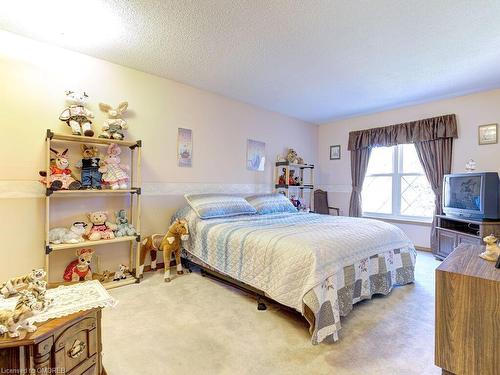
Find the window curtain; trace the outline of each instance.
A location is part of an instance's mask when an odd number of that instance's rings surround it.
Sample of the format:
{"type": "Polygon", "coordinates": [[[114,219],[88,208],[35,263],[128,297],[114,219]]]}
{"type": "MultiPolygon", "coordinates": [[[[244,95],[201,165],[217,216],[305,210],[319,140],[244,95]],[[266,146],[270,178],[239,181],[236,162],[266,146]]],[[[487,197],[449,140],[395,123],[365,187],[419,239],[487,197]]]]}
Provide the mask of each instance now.
{"type": "Polygon", "coordinates": [[[429,141],[415,142],[415,147],[424,170],[435,196],[435,210],[431,230],[431,237],[430,242],[432,251],[436,252],[438,248],[438,240],[436,226],[437,225],[436,214],[442,214],[442,200],[443,176],[451,172],[452,151],[453,145],[453,138],[441,138],[429,141]]]}
{"type": "Polygon", "coordinates": [[[350,132],[349,136],[348,149],[351,153],[352,190],[349,210],[350,216],[358,216],[362,215],[361,196],[361,190],[366,173],[371,147],[384,147],[402,144],[415,144],[418,155],[435,196],[435,213],[433,218],[431,234],[431,247],[434,252],[437,248],[436,223],[435,215],[442,212],[441,204],[443,175],[451,172],[451,165],[453,138],[458,137],[456,117],[455,113],[441,116],[388,126],[350,132]]]}
{"type": "Polygon", "coordinates": [[[349,216],[356,217],[360,217],[362,214],[362,198],[361,193],[363,184],[367,170],[371,149],[370,147],[351,150],[351,167],[352,189],[349,210],[349,216]]]}

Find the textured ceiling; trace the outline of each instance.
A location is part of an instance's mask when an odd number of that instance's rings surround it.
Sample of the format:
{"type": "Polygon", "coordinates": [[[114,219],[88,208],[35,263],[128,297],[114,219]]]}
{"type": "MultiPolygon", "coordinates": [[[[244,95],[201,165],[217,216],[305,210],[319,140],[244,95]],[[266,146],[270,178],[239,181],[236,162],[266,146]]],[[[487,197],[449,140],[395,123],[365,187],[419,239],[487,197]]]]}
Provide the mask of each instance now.
{"type": "Polygon", "coordinates": [[[27,17],[30,2],[25,0],[3,0],[0,4],[0,28],[36,39],[55,44],[106,60],[212,91],[262,107],[315,123],[417,103],[496,87],[500,87],[500,0],[492,1],[475,0],[355,1],[312,0],[308,1],[261,0],[247,1],[213,0],[185,1],[157,1],[149,0],[67,1],[62,8],[75,27],[89,37],[87,42],[70,43],[77,36],[57,31],[58,22],[50,8],[50,1],[34,0],[30,3],[44,3],[45,14],[36,14],[36,19],[27,17]],[[102,5],[104,19],[92,16],[92,5],[102,5]]]}

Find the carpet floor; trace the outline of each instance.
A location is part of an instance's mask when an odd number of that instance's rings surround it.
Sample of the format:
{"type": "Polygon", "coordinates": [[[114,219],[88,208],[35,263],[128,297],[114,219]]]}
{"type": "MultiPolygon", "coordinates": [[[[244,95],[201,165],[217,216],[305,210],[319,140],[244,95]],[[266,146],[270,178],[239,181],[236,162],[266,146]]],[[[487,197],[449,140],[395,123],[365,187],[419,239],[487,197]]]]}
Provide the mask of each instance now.
{"type": "Polygon", "coordinates": [[[333,344],[311,345],[307,322],[299,315],[270,303],[266,311],[258,311],[255,299],[243,292],[195,272],[175,278],[168,284],[162,281],[162,272],[148,273],[140,284],[114,289],[110,293],[120,301],[116,308],[105,310],[103,314],[103,363],[109,375],[167,374],[331,374],[339,375],[350,374],[412,374],[425,375],[440,374],[440,369],[434,366],[434,270],[439,263],[430,253],[418,252],[415,283],[395,288],[390,294],[359,303],[349,315],[341,320],[340,340],[333,344]]]}

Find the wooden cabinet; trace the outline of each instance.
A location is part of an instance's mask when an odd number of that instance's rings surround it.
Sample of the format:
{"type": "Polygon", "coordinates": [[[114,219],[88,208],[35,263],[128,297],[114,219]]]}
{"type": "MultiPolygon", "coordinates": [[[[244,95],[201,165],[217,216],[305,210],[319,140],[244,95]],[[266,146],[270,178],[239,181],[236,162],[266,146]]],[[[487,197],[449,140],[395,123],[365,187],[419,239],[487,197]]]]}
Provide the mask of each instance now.
{"type": "Polygon", "coordinates": [[[438,222],[437,226],[438,246],[434,253],[435,256],[440,259],[444,259],[459,245],[461,244],[482,245],[482,238],[492,233],[500,237],[500,221],[479,221],[444,215],[437,215],[438,222]]]}
{"type": "Polygon", "coordinates": [[[478,256],[484,250],[483,246],[461,244],[450,254],[436,270],[435,341],[435,364],[443,369],[443,374],[451,374],[464,375],[472,374],[485,375],[499,375],[500,363],[500,357],[498,353],[498,346],[500,342],[500,270],[495,268],[495,263],[484,260],[478,256]]]}
{"type": "Polygon", "coordinates": [[[101,309],[95,309],[52,320],[40,325],[37,331],[24,337],[16,339],[0,338],[0,369],[25,371],[19,373],[59,373],[71,375],[101,375],[106,374],[102,367],[101,357],[102,353],[101,334],[101,309]]]}

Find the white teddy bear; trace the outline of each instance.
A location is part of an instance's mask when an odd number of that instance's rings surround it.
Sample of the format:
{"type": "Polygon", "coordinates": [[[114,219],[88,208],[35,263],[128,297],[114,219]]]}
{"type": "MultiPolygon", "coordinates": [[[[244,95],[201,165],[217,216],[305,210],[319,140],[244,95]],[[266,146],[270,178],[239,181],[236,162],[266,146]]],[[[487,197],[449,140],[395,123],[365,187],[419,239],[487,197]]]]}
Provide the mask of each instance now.
{"type": "Polygon", "coordinates": [[[93,113],[84,106],[88,97],[88,95],[84,92],[65,91],[66,99],[70,104],[69,106],[65,108],[59,117],[60,120],[66,122],[71,127],[73,135],[83,135],[91,137],[95,134],[92,128],[90,118],[94,117],[93,113]]]}

